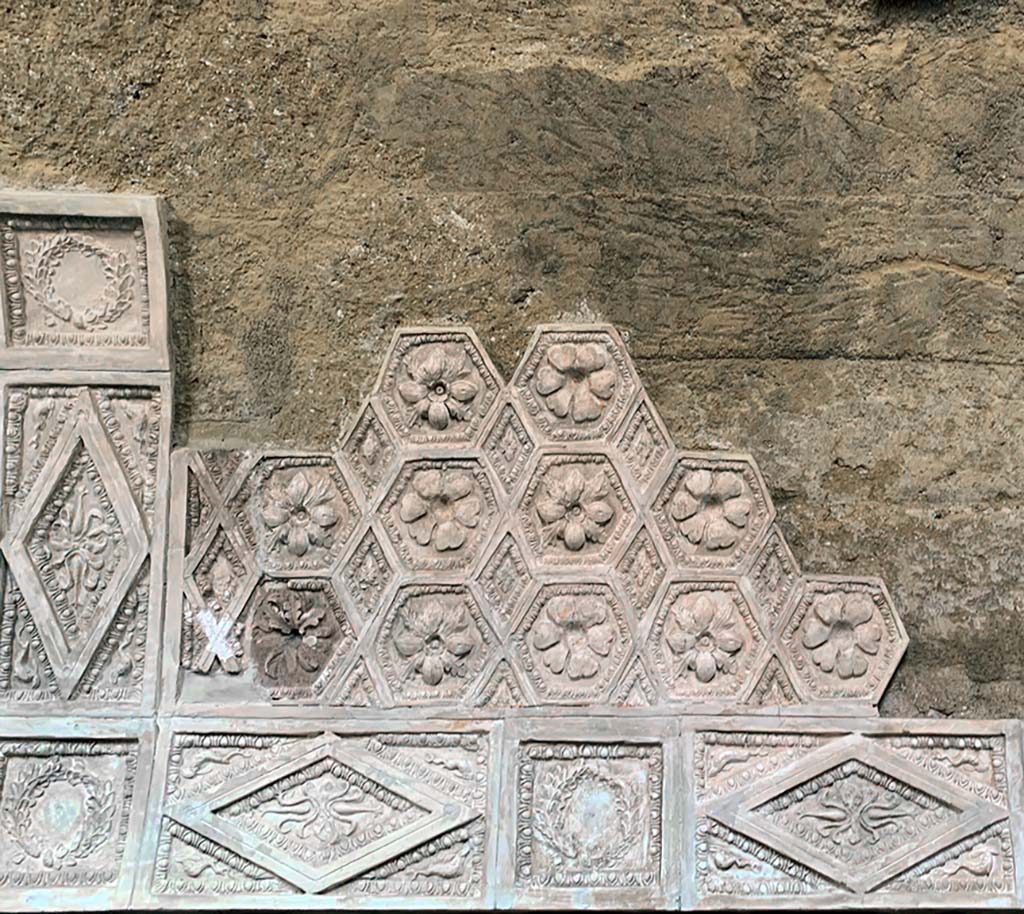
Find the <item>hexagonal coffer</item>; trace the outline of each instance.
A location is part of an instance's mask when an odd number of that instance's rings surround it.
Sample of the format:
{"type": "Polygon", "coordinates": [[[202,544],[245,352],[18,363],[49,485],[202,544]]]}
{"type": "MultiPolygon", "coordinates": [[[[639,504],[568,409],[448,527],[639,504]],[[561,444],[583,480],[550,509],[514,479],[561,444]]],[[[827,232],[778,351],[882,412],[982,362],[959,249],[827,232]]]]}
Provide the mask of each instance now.
{"type": "Polygon", "coordinates": [[[256,464],[232,502],[240,527],[263,570],[279,575],[329,572],[340,557],[359,520],[359,511],[348,485],[334,459],[328,456],[264,457],[256,464]]]}
{"type": "Polygon", "coordinates": [[[758,470],[750,458],[731,458],[684,456],[678,459],[654,502],[652,513],[665,541],[679,565],[697,568],[738,568],[756,545],[774,517],[774,510],[758,470]]]}
{"type": "Polygon", "coordinates": [[[412,460],[404,465],[379,510],[382,524],[403,561],[411,568],[438,571],[467,569],[473,564],[494,528],[497,518],[497,507],[492,487],[480,462],[475,459],[412,460]]]}
{"type": "Polygon", "coordinates": [[[397,703],[452,702],[469,695],[495,641],[494,634],[469,590],[461,585],[424,584],[401,587],[384,618],[377,636],[375,648],[378,660],[397,703]]]}
{"type": "Polygon", "coordinates": [[[735,698],[739,696],[766,642],[750,608],[735,582],[728,581],[708,582],[675,582],[670,585],[658,610],[648,639],[657,672],[670,698],[735,698]]]}
{"type": "Polygon", "coordinates": [[[273,699],[296,700],[319,698],[347,657],[356,640],[356,634],[344,608],[330,583],[322,579],[297,579],[277,580],[264,578],[249,597],[246,630],[248,649],[245,653],[252,667],[256,681],[270,692],[273,699]]]}
{"type": "Polygon", "coordinates": [[[580,327],[576,328],[541,330],[535,335],[516,372],[512,384],[541,434],[549,440],[583,440],[604,437],[617,426],[639,387],[639,380],[619,335],[609,327],[580,327]]]}
{"type": "Polygon", "coordinates": [[[543,454],[522,497],[519,515],[528,544],[535,556],[543,562],[562,565],[606,562],[635,519],[635,510],[615,469],[607,457],[601,454],[543,454]]]}
{"type": "Polygon", "coordinates": [[[782,630],[781,643],[813,698],[862,700],[878,702],[907,646],[907,635],[883,583],[876,579],[848,579],[825,576],[807,580],[782,630]]]}
{"type": "Polygon", "coordinates": [[[612,589],[605,583],[556,583],[545,585],[537,594],[513,635],[523,667],[543,700],[564,703],[584,703],[606,699],[609,686],[631,650],[632,640],[623,605],[612,589]]]}
{"type": "Polygon", "coordinates": [[[474,440],[500,389],[501,380],[475,335],[467,330],[429,329],[421,331],[402,331],[397,334],[384,364],[377,386],[383,407],[400,439],[407,442],[422,444],[447,444],[474,440]]]}

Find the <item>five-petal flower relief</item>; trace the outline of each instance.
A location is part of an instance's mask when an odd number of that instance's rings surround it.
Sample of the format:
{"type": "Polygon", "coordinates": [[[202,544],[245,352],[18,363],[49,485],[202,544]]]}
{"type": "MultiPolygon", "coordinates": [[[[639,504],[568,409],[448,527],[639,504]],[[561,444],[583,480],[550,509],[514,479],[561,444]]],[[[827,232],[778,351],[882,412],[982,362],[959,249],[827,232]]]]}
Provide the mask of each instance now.
{"type": "Polygon", "coordinates": [[[94,591],[100,583],[100,576],[105,566],[107,551],[113,545],[112,532],[101,509],[84,488],[61,506],[49,529],[47,547],[50,563],[54,569],[57,586],[76,605],[82,601],[85,591],[94,591]]]}
{"type": "Polygon", "coordinates": [[[478,525],[482,505],[477,483],[470,472],[456,468],[415,470],[411,478],[409,488],[399,502],[399,516],[407,525],[412,538],[421,546],[431,545],[439,552],[453,551],[463,546],[469,531],[478,525]]]}
{"type": "Polygon", "coordinates": [[[441,684],[445,676],[460,678],[466,675],[467,662],[478,642],[478,634],[468,609],[462,601],[433,596],[423,596],[409,601],[401,610],[394,624],[392,639],[398,654],[409,662],[408,674],[418,675],[426,686],[435,687],[441,684]]]}
{"type": "Polygon", "coordinates": [[[306,594],[283,587],[275,587],[266,593],[257,610],[253,623],[253,653],[259,667],[269,679],[288,685],[293,685],[308,681],[320,671],[329,656],[337,628],[327,605],[317,600],[315,593],[306,594]]]}
{"type": "Polygon", "coordinates": [[[552,345],[546,352],[536,374],[534,383],[536,390],[552,413],[559,418],[571,417],[575,423],[590,423],[600,418],[614,393],[618,376],[606,350],[597,343],[563,343],[552,345]]]}
{"type": "Polygon", "coordinates": [[[754,506],[747,487],[741,474],[730,470],[711,471],[706,469],[698,469],[687,473],[672,499],[669,510],[672,517],[679,525],[680,532],[695,546],[701,546],[710,551],[728,549],[736,543],[747,526],[754,506]]]}
{"type": "Polygon", "coordinates": [[[610,487],[604,470],[598,469],[587,476],[580,467],[571,464],[549,468],[544,478],[545,495],[538,498],[535,509],[544,527],[549,543],[560,539],[569,551],[578,552],[589,542],[598,544],[604,540],[608,526],[615,516],[615,510],[610,500],[610,487]]]}
{"type": "Polygon", "coordinates": [[[434,430],[445,431],[453,421],[465,421],[469,416],[473,401],[481,388],[475,368],[464,347],[457,343],[435,343],[418,347],[407,356],[403,364],[407,378],[398,384],[399,396],[413,408],[410,423],[425,422],[434,430]]]}
{"type": "Polygon", "coordinates": [[[880,624],[875,619],[875,605],[867,593],[836,591],[815,596],[802,639],[803,645],[810,650],[813,661],[823,672],[830,673],[835,671],[840,678],[849,679],[863,676],[869,669],[868,657],[878,653],[883,632],[880,624]]]}
{"type": "Polygon", "coordinates": [[[557,675],[564,673],[572,680],[590,679],[598,673],[602,659],[608,656],[616,637],[616,630],[609,617],[610,611],[605,601],[593,595],[564,595],[550,599],[532,630],[532,644],[541,654],[542,660],[551,672],[557,675]]]}
{"type": "Polygon", "coordinates": [[[335,496],[333,485],[327,473],[312,468],[296,470],[285,485],[277,484],[268,487],[262,511],[264,524],[274,533],[274,541],[284,546],[291,555],[298,557],[306,555],[311,547],[326,545],[332,528],[338,523],[339,515],[333,503],[335,496]]]}
{"type": "Polygon", "coordinates": [[[737,657],[744,644],[739,617],[735,604],[729,594],[719,591],[685,593],[678,598],[669,613],[664,632],[665,641],[677,658],[677,676],[681,677],[692,670],[700,683],[709,683],[720,673],[729,674],[734,671],[737,657]]]}

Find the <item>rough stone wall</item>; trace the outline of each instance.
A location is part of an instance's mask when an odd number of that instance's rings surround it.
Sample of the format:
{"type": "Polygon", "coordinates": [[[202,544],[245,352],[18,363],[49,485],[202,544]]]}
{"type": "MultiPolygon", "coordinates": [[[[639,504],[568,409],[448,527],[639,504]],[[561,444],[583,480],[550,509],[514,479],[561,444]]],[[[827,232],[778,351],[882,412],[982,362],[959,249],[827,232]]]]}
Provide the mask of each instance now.
{"type": "Polygon", "coordinates": [[[159,193],[172,202],[178,442],[329,446],[367,388],[391,330],[400,323],[457,321],[475,326],[501,368],[511,370],[534,323],[561,317],[606,319],[627,332],[642,375],[678,441],[702,448],[729,445],[753,451],[766,472],[785,532],[807,570],[877,572],[887,579],[911,634],[911,648],[883,705],[884,713],[993,716],[1024,714],[1024,519],[1024,395],[1024,6],[1019,1],[743,0],[450,0],[8,0],[0,4],[0,184],[159,193]]]}

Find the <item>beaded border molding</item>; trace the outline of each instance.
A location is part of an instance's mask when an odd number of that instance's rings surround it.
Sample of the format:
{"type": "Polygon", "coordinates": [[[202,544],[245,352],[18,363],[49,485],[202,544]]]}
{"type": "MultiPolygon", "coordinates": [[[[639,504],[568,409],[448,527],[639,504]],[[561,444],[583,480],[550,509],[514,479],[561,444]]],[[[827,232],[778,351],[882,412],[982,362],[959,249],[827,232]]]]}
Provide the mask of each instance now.
{"type": "Polygon", "coordinates": [[[5,910],[421,908],[428,909],[870,907],[1020,907],[1022,890],[1022,738],[1020,721],[879,720],[876,707],[908,643],[886,585],[876,578],[802,574],[782,535],[760,470],[748,454],[678,450],[642,384],[619,333],[605,325],[541,326],[507,385],[469,328],[407,328],[396,333],[371,394],[333,453],[170,450],[171,395],[164,219],[157,199],[101,195],[0,193],[0,381],[3,499],[0,517],[0,907],[5,910]]]}

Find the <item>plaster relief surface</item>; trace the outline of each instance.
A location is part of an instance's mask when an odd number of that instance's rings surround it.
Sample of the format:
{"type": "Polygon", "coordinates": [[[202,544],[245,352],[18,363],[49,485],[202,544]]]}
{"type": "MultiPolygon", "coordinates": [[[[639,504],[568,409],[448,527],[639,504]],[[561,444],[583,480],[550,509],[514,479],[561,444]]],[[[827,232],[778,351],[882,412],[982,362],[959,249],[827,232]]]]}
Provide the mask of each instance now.
{"type": "Polygon", "coordinates": [[[9,343],[18,346],[57,346],[66,347],[108,345],[139,347],[148,344],[150,309],[147,282],[146,240],[141,220],[8,216],[4,220],[0,232],[5,264],[6,317],[9,329],[9,343]]]}
{"type": "Polygon", "coordinates": [[[992,728],[971,732],[968,725],[928,727],[916,721],[907,731],[882,726],[874,733],[826,732],[816,727],[779,732],[698,731],[695,736],[696,816],[694,839],[698,896],[704,900],[771,897],[780,902],[805,898],[804,903],[848,898],[848,904],[911,905],[924,894],[936,904],[1008,903],[1015,891],[1018,863],[1012,837],[1014,800],[1008,789],[1007,772],[1017,765],[1008,755],[1016,751],[1006,734],[992,728]]]}
{"type": "Polygon", "coordinates": [[[145,889],[154,902],[173,907],[187,904],[248,906],[267,896],[319,896],[332,905],[387,899],[394,905],[430,898],[437,905],[482,900],[487,842],[486,809],[492,748],[489,732],[386,732],[342,735],[329,731],[282,732],[279,727],[252,721],[233,726],[232,732],[204,725],[200,731],[174,728],[166,737],[167,766],[157,801],[159,820],[155,864],[145,889]]]}
{"type": "Polygon", "coordinates": [[[768,490],[754,459],[743,454],[676,450],[615,329],[599,325],[554,325],[538,329],[510,383],[504,386],[478,338],[466,328],[416,328],[396,333],[375,385],[333,454],[181,452],[174,510],[186,552],[170,623],[180,638],[180,674],[172,682],[172,698],[198,707],[226,700],[344,705],[354,677],[361,700],[400,710],[423,702],[464,708],[497,663],[516,686],[505,695],[512,708],[637,704],[693,710],[744,709],[807,704],[867,710],[876,704],[906,646],[906,635],[884,587],[877,580],[804,578],[778,526],[768,490]],[[323,580],[336,605],[317,619],[347,618],[353,636],[343,643],[300,612],[289,627],[300,659],[272,685],[254,653],[256,621],[250,591],[261,580],[299,577],[323,580]],[[334,664],[311,692],[307,681],[329,664],[334,664]]]}
{"type": "Polygon", "coordinates": [[[608,744],[527,742],[519,745],[517,756],[516,885],[536,889],[586,887],[616,888],[657,887],[661,876],[663,767],[662,746],[655,744],[608,744]]]}
{"type": "MultiPolygon", "coordinates": [[[[85,371],[75,368],[83,351],[87,360],[105,352],[140,350],[134,357],[144,360],[150,339],[152,301],[162,303],[158,325],[164,327],[162,284],[147,270],[147,249],[159,236],[159,216],[143,204],[89,199],[81,207],[91,215],[71,216],[45,212],[57,203],[47,197],[36,206],[44,212],[22,212],[32,199],[1,202],[6,263],[3,303],[8,335],[0,363],[11,369],[2,373],[3,447],[3,594],[0,612],[0,701],[13,711],[70,708],[152,709],[155,700],[157,633],[161,622],[171,396],[169,377],[164,371],[85,371]],[[38,347],[33,369],[17,370],[17,347],[38,347]],[[102,209],[141,211],[139,219],[95,215],[102,209]]],[[[161,345],[154,344],[150,367],[160,368],[161,345]]]]}
{"type": "Polygon", "coordinates": [[[0,196],[0,419],[0,708],[0,908],[11,911],[417,909],[428,910],[866,908],[1013,908],[1022,905],[1022,732],[1019,721],[879,720],[876,708],[908,644],[896,601],[878,577],[804,572],[778,524],[768,485],[751,455],[677,448],[615,328],[600,324],[541,325],[507,384],[469,327],[400,328],[371,389],[330,451],[182,448],[169,454],[172,395],[167,354],[162,218],[155,200],[96,196],[0,196]]]}

